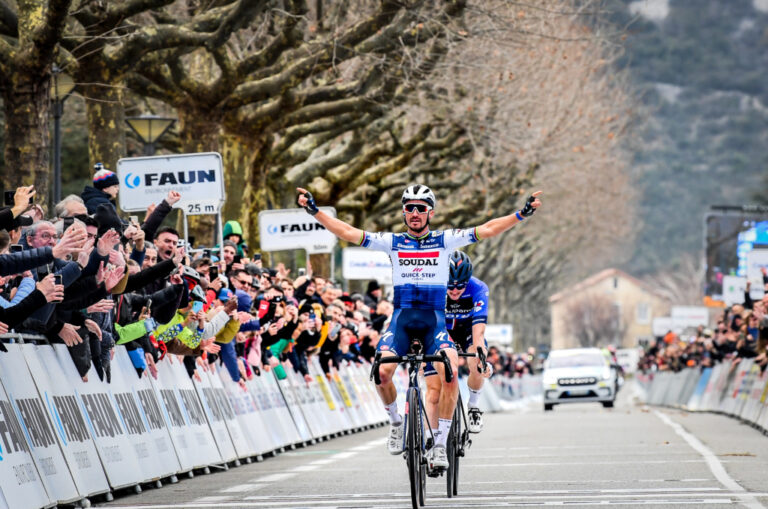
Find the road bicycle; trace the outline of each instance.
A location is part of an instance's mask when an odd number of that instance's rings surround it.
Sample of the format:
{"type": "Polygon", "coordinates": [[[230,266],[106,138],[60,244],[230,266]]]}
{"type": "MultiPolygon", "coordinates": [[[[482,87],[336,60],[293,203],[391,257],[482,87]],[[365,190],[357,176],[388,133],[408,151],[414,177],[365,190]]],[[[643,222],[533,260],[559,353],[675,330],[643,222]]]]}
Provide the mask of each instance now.
{"type": "MultiPolygon", "coordinates": [[[[460,391],[454,412],[447,442],[447,446],[446,450],[449,464],[446,474],[447,479],[446,486],[448,499],[458,494],[458,487],[460,459],[465,456],[465,452],[471,447],[472,442],[469,436],[470,434],[467,423],[467,416],[460,391]]],[[[472,358],[479,358],[478,371],[482,373],[482,368],[485,363],[485,355],[482,348],[479,353],[458,353],[459,357],[472,358]]]]}
{"type": "Polygon", "coordinates": [[[418,375],[422,364],[429,362],[435,363],[440,362],[445,366],[445,379],[449,384],[453,379],[453,373],[449,359],[445,351],[440,351],[438,355],[426,355],[420,353],[421,345],[420,341],[412,341],[411,350],[407,355],[383,357],[377,352],[372,366],[370,378],[378,385],[380,384],[379,368],[380,364],[399,363],[407,363],[408,369],[409,383],[406,396],[405,421],[402,425],[406,426],[406,444],[404,456],[408,465],[411,497],[413,508],[417,509],[425,504],[426,480],[427,467],[424,429],[424,421],[427,420],[427,429],[431,435],[431,428],[424,406],[418,375]]]}

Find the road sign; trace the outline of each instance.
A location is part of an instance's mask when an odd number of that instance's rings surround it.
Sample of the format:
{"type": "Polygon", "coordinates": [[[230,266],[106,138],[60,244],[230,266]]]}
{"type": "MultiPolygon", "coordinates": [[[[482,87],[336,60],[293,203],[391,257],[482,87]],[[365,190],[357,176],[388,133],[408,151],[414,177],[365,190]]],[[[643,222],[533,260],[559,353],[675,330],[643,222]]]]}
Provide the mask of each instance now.
{"type": "Polygon", "coordinates": [[[392,280],[392,266],[391,261],[388,255],[381,251],[376,251],[358,247],[347,247],[342,250],[342,278],[349,280],[370,280],[374,279],[383,284],[391,284],[392,280]]]}
{"type": "Polygon", "coordinates": [[[220,153],[210,152],[119,159],[117,168],[120,190],[118,195],[120,207],[123,211],[145,211],[151,203],[158,204],[163,200],[169,191],[178,191],[183,198],[176,208],[182,208],[187,215],[200,214],[216,214],[219,206],[225,199],[225,190],[222,166],[222,159],[220,153]],[[187,205],[191,205],[193,210],[187,212],[187,205]],[[216,204],[216,209],[211,208],[216,204]]]}
{"type": "Polygon", "coordinates": [[[486,326],[485,337],[488,342],[505,345],[512,345],[513,339],[513,328],[512,324],[487,324],[486,326]]]}
{"type": "MultiPolygon", "coordinates": [[[[268,210],[259,212],[260,249],[268,252],[285,250],[304,249],[310,254],[325,253],[331,253],[337,242],[337,237],[318,222],[302,208],[290,209],[268,210]]],[[[322,211],[336,218],[336,210],[332,207],[319,207],[322,211]]]]}

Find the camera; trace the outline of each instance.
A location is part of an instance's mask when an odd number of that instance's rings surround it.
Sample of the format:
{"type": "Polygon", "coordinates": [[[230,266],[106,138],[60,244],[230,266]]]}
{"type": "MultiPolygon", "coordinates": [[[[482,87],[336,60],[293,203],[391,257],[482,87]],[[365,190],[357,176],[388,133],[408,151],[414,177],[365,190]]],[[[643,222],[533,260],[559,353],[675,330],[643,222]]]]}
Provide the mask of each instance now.
{"type": "Polygon", "coordinates": [[[298,275],[301,276],[305,276],[306,274],[306,269],[304,268],[299,268],[298,271],[298,275]]]}
{"type": "Polygon", "coordinates": [[[185,240],[183,239],[178,239],[176,245],[177,248],[181,248],[185,246],[185,240]]]}

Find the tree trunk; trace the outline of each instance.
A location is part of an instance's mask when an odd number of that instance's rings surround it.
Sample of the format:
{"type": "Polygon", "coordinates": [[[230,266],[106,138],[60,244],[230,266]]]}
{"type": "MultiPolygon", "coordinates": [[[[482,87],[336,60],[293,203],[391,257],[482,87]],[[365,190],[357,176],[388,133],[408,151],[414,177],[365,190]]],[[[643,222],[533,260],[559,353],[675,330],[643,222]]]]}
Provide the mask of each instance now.
{"type": "MultiPolygon", "coordinates": [[[[183,153],[220,152],[220,136],[221,130],[219,120],[212,111],[201,111],[193,109],[179,108],[177,112],[179,117],[179,132],[183,153]]],[[[218,241],[214,236],[216,221],[216,216],[212,215],[189,216],[189,235],[195,238],[195,244],[214,247],[218,241]]],[[[222,212],[222,225],[226,220],[222,212]]],[[[180,215],[178,220],[182,221],[184,217],[180,215]]],[[[226,164],[223,169],[226,175],[226,164]]]]}
{"type": "Polygon", "coordinates": [[[91,169],[96,162],[102,162],[106,168],[112,171],[116,171],[117,160],[125,156],[125,115],[123,101],[124,97],[122,84],[104,64],[98,58],[82,62],[77,78],[78,82],[87,83],[93,83],[84,87],[83,93],[87,99],[87,113],[89,140],[89,158],[91,169]]]}
{"type": "Polygon", "coordinates": [[[5,146],[4,151],[5,167],[0,178],[4,189],[12,190],[21,185],[35,185],[37,192],[37,202],[45,204],[50,200],[48,196],[51,179],[50,161],[49,112],[49,98],[50,76],[27,72],[23,69],[18,71],[9,79],[10,85],[2,89],[2,93],[5,115],[5,146]]]}

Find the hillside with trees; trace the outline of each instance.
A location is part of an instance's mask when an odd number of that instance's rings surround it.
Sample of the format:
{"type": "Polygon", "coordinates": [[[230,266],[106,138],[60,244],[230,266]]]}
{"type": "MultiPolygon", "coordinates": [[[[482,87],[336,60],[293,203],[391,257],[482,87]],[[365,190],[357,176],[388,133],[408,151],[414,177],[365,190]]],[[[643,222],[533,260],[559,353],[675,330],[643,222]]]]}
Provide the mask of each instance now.
{"type": "Polygon", "coordinates": [[[768,4],[757,0],[628,0],[617,4],[613,17],[618,30],[625,31],[624,54],[618,65],[627,70],[640,94],[644,112],[637,117],[631,147],[633,155],[633,178],[640,194],[638,230],[632,258],[624,266],[633,273],[644,274],[681,267],[689,257],[701,258],[703,238],[703,214],[714,204],[740,205],[766,201],[766,168],[768,164],[768,39],[768,13],[764,11],[768,4]]]}

